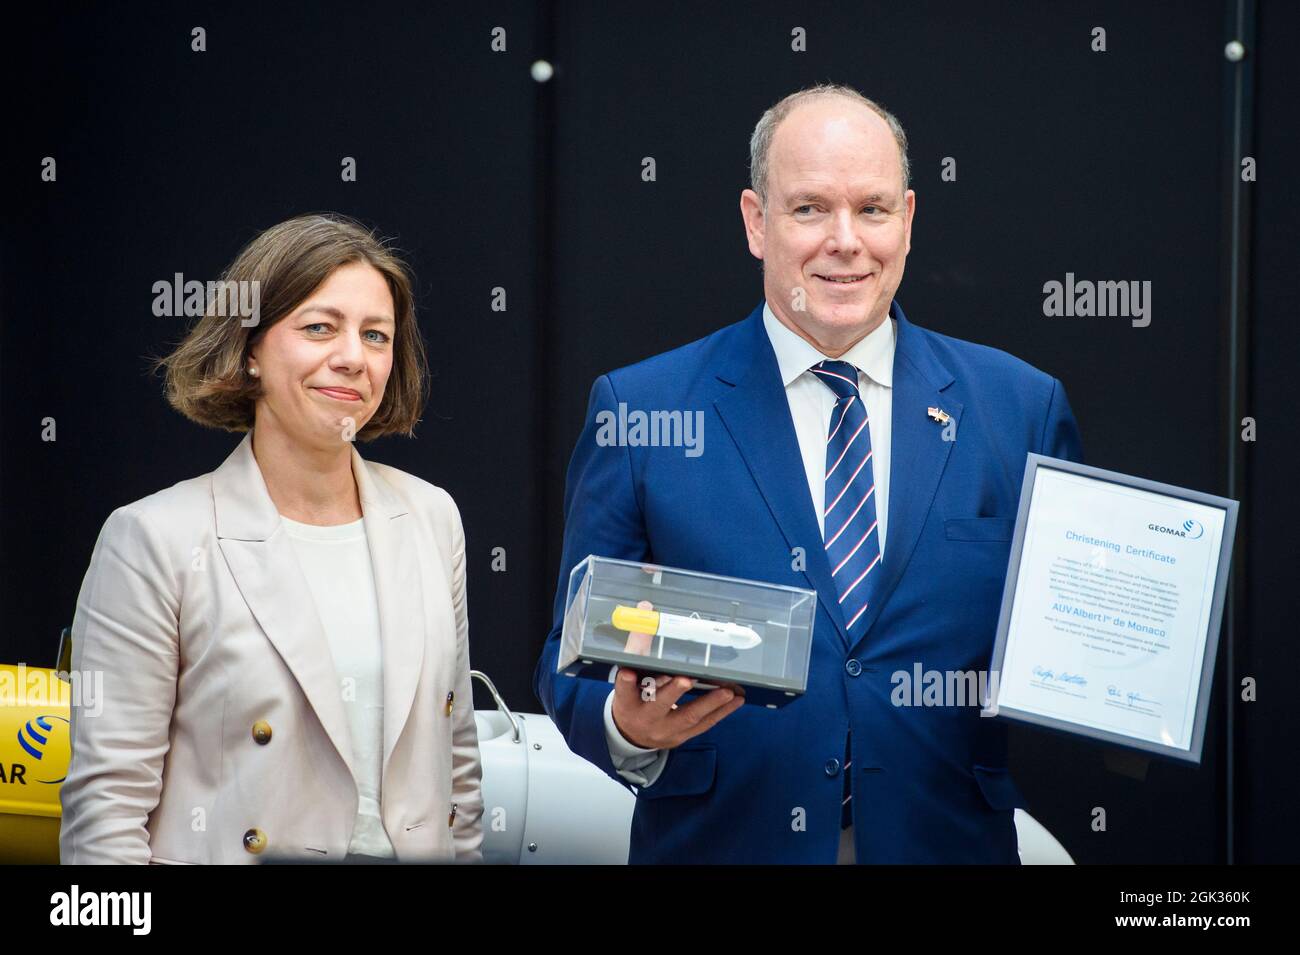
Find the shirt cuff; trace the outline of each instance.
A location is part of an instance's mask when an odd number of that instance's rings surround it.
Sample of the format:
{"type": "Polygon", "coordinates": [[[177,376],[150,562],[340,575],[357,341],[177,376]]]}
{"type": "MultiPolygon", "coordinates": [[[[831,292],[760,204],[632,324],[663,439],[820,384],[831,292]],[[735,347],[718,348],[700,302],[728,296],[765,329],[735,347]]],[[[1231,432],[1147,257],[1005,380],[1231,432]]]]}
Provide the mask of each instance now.
{"type": "Polygon", "coordinates": [[[637,746],[626,739],[616,725],[612,713],[614,691],[610,691],[604,707],[604,722],[611,759],[617,772],[629,782],[642,788],[652,785],[662,772],[670,752],[666,749],[650,749],[637,746]]]}

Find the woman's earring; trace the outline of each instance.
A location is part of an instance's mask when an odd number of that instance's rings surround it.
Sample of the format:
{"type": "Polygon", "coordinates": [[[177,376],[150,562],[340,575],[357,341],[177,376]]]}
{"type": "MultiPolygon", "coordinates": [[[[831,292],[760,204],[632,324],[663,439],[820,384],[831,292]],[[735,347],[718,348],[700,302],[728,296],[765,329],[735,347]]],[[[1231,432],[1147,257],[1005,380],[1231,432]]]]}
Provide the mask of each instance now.
{"type": "Polygon", "coordinates": [[[259,373],[257,367],[249,365],[248,372],[250,376],[257,377],[259,373]]]}

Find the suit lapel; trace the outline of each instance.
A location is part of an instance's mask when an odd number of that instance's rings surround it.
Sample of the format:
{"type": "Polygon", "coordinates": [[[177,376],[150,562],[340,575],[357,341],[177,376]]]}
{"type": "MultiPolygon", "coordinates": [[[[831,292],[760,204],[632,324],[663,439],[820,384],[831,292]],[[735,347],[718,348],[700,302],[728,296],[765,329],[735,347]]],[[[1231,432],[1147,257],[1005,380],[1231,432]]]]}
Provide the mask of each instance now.
{"type": "Polygon", "coordinates": [[[887,504],[887,542],[881,565],[882,577],[876,583],[869,609],[865,612],[859,640],[852,641],[850,649],[865,640],[887,600],[896,589],[931,508],[939,481],[954,443],[943,439],[944,426],[928,415],[929,407],[939,407],[954,419],[954,427],[959,426],[963,404],[940,394],[954,379],[936,357],[919,328],[908,322],[896,301],[890,311],[897,322],[893,377],[889,494],[887,504]]]}
{"type": "MultiPolygon", "coordinates": [[[[246,604],[296,679],[331,741],[355,779],[357,766],[339,678],[312,594],[252,452],[252,431],[213,474],[213,492],[219,545],[246,604]]],[[[351,453],[372,564],[381,629],[384,693],[384,769],[411,709],[423,661],[425,621],[420,570],[409,513],[387,483],[376,477],[354,447],[351,453]]]]}
{"type": "Polygon", "coordinates": [[[713,403],[722,419],[789,546],[802,548],[805,558],[804,574],[836,626],[839,639],[847,649],[848,634],[808,489],[807,479],[776,357],[762,322],[761,304],[741,327],[744,344],[737,354],[728,354],[717,378],[735,386],[713,403]]]}
{"type": "Polygon", "coordinates": [[[387,778],[392,753],[412,709],[422,668],[426,641],[424,594],[425,582],[417,548],[415,519],[390,487],[369,468],[354,447],[353,466],[358,484],[374,573],[381,628],[384,694],[384,746],[381,794],[394,792],[387,778]]]}
{"type": "Polygon", "coordinates": [[[849,651],[865,638],[901,578],[932,505],[953,442],[943,440],[943,427],[927,414],[930,406],[943,408],[959,426],[963,405],[940,394],[954,379],[933,352],[922,331],[908,321],[896,301],[889,314],[897,321],[892,401],[890,482],[886,548],[876,589],[857,641],[849,635],[809,494],[806,477],[776,357],[763,325],[761,303],[742,326],[742,347],[724,356],[716,377],[734,387],[714,403],[790,548],[802,547],[806,555],[805,575],[834,624],[843,647],[849,651]]]}

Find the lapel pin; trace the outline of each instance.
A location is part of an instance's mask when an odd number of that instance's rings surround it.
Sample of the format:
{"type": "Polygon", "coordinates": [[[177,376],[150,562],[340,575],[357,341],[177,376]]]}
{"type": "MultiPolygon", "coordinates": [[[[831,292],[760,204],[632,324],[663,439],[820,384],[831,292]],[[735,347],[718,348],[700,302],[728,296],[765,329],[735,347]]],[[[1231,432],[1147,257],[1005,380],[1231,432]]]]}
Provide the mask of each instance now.
{"type": "Polygon", "coordinates": [[[937,407],[932,406],[927,409],[928,415],[938,423],[945,424],[949,421],[950,417],[948,413],[937,407]]]}
{"type": "Polygon", "coordinates": [[[454,691],[447,693],[445,708],[446,715],[449,716],[452,714],[454,699],[454,691]]]}

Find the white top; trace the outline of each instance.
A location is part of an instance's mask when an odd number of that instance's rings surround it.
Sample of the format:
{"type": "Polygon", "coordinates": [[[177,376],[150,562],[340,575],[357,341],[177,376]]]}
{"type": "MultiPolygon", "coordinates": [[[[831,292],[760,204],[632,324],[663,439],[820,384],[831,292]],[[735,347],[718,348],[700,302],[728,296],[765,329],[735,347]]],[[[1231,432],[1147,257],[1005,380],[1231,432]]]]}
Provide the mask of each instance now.
{"type": "Polygon", "coordinates": [[[358,813],[347,853],[390,858],[396,854],[381,821],[380,796],[383,750],[383,684],[381,631],[371,560],[362,518],[347,524],[326,526],[304,524],[280,515],[312,593],[340,682],[340,691],[348,717],[359,793],[358,813]]]}
{"type": "MultiPolygon", "coordinates": [[[[824,534],[824,482],[826,466],[826,442],[836,398],[832,390],[807,369],[829,358],[779,321],[765,302],[763,312],[763,323],[776,357],[798,441],[813,506],[820,528],[824,534]]],[[[875,329],[838,358],[857,367],[859,391],[867,411],[871,444],[879,543],[883,559],[886,542],[892,411],[892,379],[896,339],[895,319],[888,317],[875,329]]],[[[655,783],[672,751],[647,749],[633,745],[619,731],[612,718],[613,691],[604,705],[605,728],[612,761],[620,775],[641,788],[655,783]]]]}

